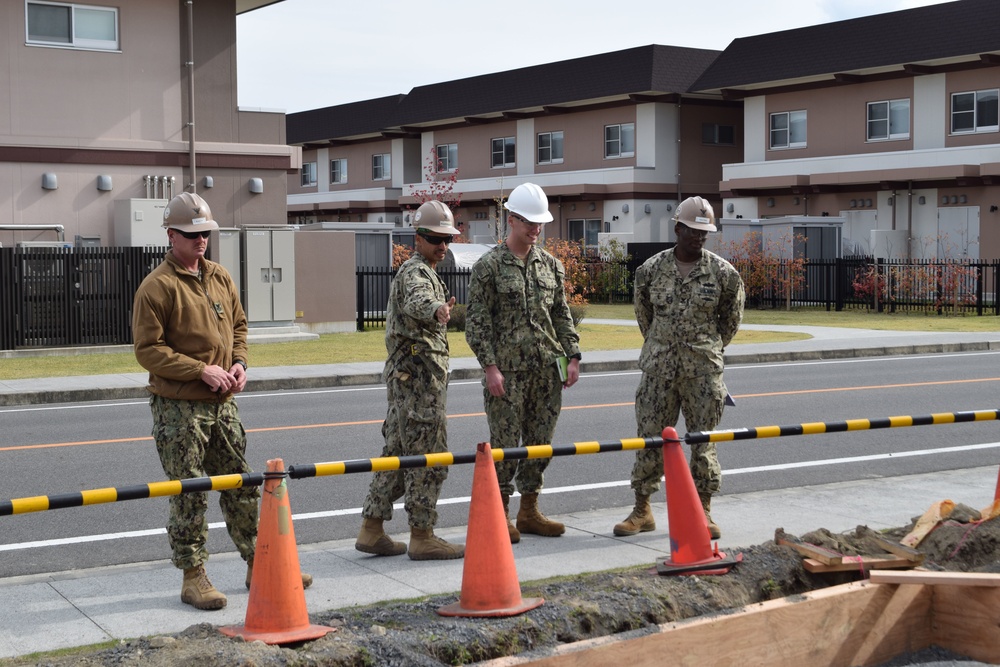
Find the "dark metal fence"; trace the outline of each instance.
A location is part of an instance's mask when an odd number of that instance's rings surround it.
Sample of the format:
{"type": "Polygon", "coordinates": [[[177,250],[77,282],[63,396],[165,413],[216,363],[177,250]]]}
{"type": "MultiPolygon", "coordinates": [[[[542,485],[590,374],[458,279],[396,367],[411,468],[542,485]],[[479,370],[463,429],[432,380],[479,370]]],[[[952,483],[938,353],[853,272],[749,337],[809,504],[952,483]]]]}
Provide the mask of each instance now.
{"type": "MultiPolygon", "coordinates": [[[[363,331],[369,328],[385,326],[387,306],[391,281],[395,276],[397,270],[386,267],[359,267],[356,272],[357,294],[357,331],[363,331]]],[[[471,273],[470,269],[450,268],[452,269],[439,269],[437,273],[445,283],[458,304],[468,304],[468,290],[471,273]]]]}
{"type": "Polygon", "coordinates": [[[167,248],[127,248],[84,247],[80,248],[0,248],[0,350],[40,347],[128,344],[132,343],[131,328],[132,298],[142,279],[161,262],[167,248]]]}

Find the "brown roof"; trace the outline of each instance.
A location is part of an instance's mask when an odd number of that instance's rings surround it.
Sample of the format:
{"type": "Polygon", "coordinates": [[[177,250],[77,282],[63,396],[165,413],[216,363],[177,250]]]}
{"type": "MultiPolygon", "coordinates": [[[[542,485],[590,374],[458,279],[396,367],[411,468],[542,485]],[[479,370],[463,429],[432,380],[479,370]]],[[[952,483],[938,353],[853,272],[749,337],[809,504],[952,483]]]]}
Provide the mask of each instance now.
{"type": "Polygon", "coordinates": [[[1000,0],[959,0],[929,6],[737,39],[733,41],[691,87],[690,91],[707,91],[835,73],[848,73],[860,70],[894,65],[927,63],[938,59],[1000,51],[1000,0]]]}

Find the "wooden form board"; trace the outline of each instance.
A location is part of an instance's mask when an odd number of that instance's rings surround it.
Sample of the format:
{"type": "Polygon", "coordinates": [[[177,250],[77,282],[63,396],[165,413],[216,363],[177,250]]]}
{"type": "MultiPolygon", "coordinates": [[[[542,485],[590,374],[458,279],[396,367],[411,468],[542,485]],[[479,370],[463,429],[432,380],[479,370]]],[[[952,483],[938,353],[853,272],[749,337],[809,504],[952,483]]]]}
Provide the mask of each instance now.
{"type": "MultiPolygon", "coordinates": [[[[511,657],[480,663],[481,667],[603,667],[626,659],[630,667],[661,667],[665,664],[719,667],[766,663],[769,667],[875,665],[934,644],[979,661],[1000,665],[1000,575],[984,575],[977,583],[967,577],[959,584],[947,583],[947,579],[932,584],[913,578],[912,583],[852,583],[750,606],[728,614],[708,616],[659,626],[652,631],[640,631],[564,645],[537,657],[511,657]]],[[[912,572],[921,577],[941,573],[912,572]]],[[[884,574],[895,576],[912,573],[893,572],[884,574]]]]}

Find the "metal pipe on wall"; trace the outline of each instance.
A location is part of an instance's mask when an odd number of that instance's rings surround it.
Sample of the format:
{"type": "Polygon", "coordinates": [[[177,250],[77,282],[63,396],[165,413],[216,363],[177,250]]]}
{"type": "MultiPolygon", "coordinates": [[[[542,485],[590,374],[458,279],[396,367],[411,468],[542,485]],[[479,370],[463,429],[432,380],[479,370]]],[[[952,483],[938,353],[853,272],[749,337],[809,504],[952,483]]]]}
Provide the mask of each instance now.
{"type": "Polygon", "coordinates": [[[0,224],[0,230],[11,231],[41,231],[39,230],[54,231],[57,233],[59,241],[64,241],[64,226],[60,224],[0,224]]]}
{"type": "Polygon", "coordinates": [[[194,97],[195,93],[194,78],[194,29],[193,0],[186,0],[187,10],[188,36],[188,61],[186,65],[188,69],[188,113],[189,117],[188,126],[190,177],[188,187],[191,192],[196,192],[196,185],[197,181],[196,170],[195,131],[195,110],[194,97]]]}

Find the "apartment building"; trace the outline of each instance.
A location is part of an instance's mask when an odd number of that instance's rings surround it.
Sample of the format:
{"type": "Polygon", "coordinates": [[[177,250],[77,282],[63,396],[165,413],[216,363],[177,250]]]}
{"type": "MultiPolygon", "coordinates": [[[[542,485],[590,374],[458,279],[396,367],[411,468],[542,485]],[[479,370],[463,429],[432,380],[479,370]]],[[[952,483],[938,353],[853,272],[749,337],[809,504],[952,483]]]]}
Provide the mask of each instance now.
{"type": "Polygon", "coordinates": [[[253,222],[285,223],[287,172],[300,170],[300,148],[286,145],[284,113],[236,108],[236,15],[269,4],[274,0],[217,0],[189,3],[172,0],[82,4],[44,0],[5,0],[0,5],[0,138],[0,245],[81,241],[89,245],[166,245],[161,226],[163,201],[184,190],[195,190],[206,198],[221,226],[234,227],[253,222]]]}
{"type": "Polygon", "coordinates": [[[288,182],[288,222],[390,223],[403,228],[421,195],[441,191],[462,200],[456,216],[468,241],[489,241],[497,238],[497,202],[522,182],[534,182],[546,189],[554,219],[544,234],[597,246],[600,235],[613,235],[625,241],[668,241],[672,232],[671,211],[686,196],[698,193],[720,204],[721,164],[742,161],[742,102],[723,100],[719,93],[687,93],[692,83],[718,55],[719,51],[650,45],[603,54],[417,87],[406,94],[307,111],[288,115],[287,136],[289,143],[303,148],[302,169],[288,182]]]}
{"type": "Polygon", "coordinates": [[[721,187],[724,215],[729,218],[760,219],[783,217],[807,220],[829,216],[842,218],[840,255],[862,254],[896,258],[992,258],[1000,256],[1000,122],[997,115],[1000,81],[1000,3],[995,0],[964,0],[734,40],[690,88],[743,104],[743,160],[724,165],[721,187]]]}

